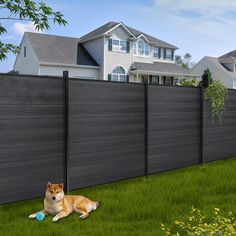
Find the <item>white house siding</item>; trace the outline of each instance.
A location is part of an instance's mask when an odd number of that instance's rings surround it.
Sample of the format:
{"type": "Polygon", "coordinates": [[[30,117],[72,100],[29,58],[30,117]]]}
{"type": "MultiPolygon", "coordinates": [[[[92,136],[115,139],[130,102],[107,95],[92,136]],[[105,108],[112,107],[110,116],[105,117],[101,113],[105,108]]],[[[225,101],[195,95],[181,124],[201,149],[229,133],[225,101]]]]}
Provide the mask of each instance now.
{"type": "MultiPolygon", "coordinates": [[[[205,72],[203,71],[209,68],[210,72],[211,70],[212,77],[214,80],[218,80],[222,82],[227,88],[233,88],[233,81],[235,77],[236,79],[236,73],[234,72],[230,72],[222,66],[219,62],[218,58],[210,57],[204,57],[192,68],[191,72],[194,74],[201,74],[201,75],[205,72]]],[[[200,77],[199,80],[201,79],[200,77]]]]}
{"type": "Polygon", "coordinates": [[[64,71],[66,70],[69,71],[69,77],[89,79],[98,79],[99,77],[99,69],[91,68],[74,67],[64,66],[57,66],[53,65],[53,66],[44,65],[40,65],[39,71],[39,75],[58,76],[62,76],[64,71]]]}
{"type": "Polygon", "coordinates": [[[25,35],[24,36],[20,45],[21,50],[22,51],[18,54],[13,67],[14,71],[18,71],[20,75],[21,74],[38,74],[39,64],[39,62],[29,41],[25,35]],[[26,47],[26,57],[24,57],[24,47],[26,47]]]}
{"type": "MultiPolygon", "coordinates": [[[[108,48],[108,38],[105,38],[104,49],[104,57],[106,64],[105,62],[104,79],[107,80],[108,78],[108,74],[112,73],[113,69],[117,66],[122,66],[127,74],[129,73],[130,67],[133,61],[132,54],[133,56],[132,46],[132,42],[130,42],[130,51],[129,53],[123,52],[109,51],[108,48]]],[[[130,35],[120,26],[109,33],[112,35],[112,38],[120,39],[124,40],[128,40],[128,39],[130,35]]]]}
{"type": "Polygon", "coordinates": [[[104,76],[104,37],[100,37],[100,38],[83,43],[83,45],[86,49],[99,65],[100,67],[98,78],[99,79],[103,80],[104,76]]]}

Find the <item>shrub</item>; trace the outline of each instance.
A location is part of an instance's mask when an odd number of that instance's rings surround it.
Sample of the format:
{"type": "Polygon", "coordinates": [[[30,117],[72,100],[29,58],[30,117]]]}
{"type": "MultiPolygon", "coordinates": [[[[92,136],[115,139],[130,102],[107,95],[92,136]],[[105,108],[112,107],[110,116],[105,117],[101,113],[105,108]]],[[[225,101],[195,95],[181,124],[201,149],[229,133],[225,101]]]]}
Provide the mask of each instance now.
{"type": "Polygon", "coordinates": [[[175,221],[175,223],[179,229],[176,233],[172,233],[170,229],[163,224],[161,224],[165,236],[180,236],[184,235],[191,236],[230,236],[236,235],[236,221],[231,212],[229,213],[227,217],[220,215],[220,210],[217,208],[214,209],[212,218],[207,222],[205,217],[202,214],[200,210],[193,208],[192,207],[191,213],[187,220],[185,221],[175,221]]]}
{"type": "Polygon", "coordinates": [[[182,86],[187,87],[192,86],[196,87],[197,85],[197,83],[195,79],[191,80],[189,80],[185,78],[181,79],[180,80],[180,86],[182,86]]]}
{"type": "Polygon", "coordinates": [[[202,84],[204,88],[208,88],[213,81],[211,75],[211,73],[209,69],[208,69],[206,70],[205,70],[203,75],[202,76],[202,84]]]}
{"type": "Polygon", "coordinates": [[[227,90],[221,82],[219,81],[214,80],[209,86],[206,90],[204,96],[205,100],[209,103],[211,113],[213,121],[220,121],[222,120],[223,110],[224,112],[225,96],[226,96],[228,92],[227,90]]]}

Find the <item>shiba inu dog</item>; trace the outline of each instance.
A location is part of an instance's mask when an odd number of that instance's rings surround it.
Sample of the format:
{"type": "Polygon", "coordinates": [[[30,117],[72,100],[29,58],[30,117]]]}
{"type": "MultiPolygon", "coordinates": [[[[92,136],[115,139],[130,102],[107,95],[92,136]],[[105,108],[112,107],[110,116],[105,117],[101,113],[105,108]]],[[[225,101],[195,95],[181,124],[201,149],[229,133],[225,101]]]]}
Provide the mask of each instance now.
{"type": "MultiPolygon", "coordinates": [[[[95,202],[83,196],[69,195],[65,195],[64,192],[64,187],[62,183],[60,184],[53,184],[49,182],[48,182],[44,200],[44,208],[41,212],[45,215],[50,214],[54,216],[53,221],[58,221],[58,220],[67,216],[73,212],[76,212],[80,214],[80,219],[84,219],[88,217],[90,212],[97,209],[99,206],[99,202],[95,202]]],[[[38,212],[37,213],[29,215],[29,218],[36,218],[36,215],[38,212]]]]}

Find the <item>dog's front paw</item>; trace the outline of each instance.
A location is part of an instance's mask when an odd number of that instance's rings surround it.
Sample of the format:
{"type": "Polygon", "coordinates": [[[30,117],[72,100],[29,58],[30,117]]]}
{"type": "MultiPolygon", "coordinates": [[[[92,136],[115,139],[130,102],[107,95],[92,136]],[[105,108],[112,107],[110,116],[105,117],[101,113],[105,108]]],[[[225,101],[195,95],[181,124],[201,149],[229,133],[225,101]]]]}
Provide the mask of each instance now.
{"type": "Polygon", "coordinates": [[[56,216],[51,220],[55,222],[59,220],[59,218],[60,217],[56,216]]]}
{"type": "Polygon", "coordinates": [[[32,219],[36,218],[36,214],[33,214],[29,215],[29,218],[32,219]]]}

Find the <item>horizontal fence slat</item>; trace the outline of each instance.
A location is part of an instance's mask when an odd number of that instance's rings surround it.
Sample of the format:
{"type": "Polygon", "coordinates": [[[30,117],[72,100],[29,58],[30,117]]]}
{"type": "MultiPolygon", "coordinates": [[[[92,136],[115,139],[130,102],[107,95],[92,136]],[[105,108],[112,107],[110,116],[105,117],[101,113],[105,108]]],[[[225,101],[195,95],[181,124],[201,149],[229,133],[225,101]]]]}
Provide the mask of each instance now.
{"type": "Polygon", "coordinates": [[[148,143],[148,166],[149,174],[153,174],[159,172],[191,165],[199,163],[201,158],[200,151],[201,146],[200,131],[201,127],[200,118],[201,113],[200,94],[200,89],[195,88],[163,87],[148,85],[148,126],[149,130],[148,143]]]}
{"type": "Polygon", "coordinates": [[[211,115],[209,107],[209,103],[205,102],[203,107],[204,111],[204,125],[203,129],[204,139],[203,158],[203,162],[207,162],[227,158],[236,155],[236,96],[236,90],[229,90],[225,100],[224,112],[222,118],[222,122],[213,121],[211,115]]]}
{"type": "Polygon", "coordinates": [[[0,76],[0,203],[4,203],[32,198],[44,195],[45,188],[47,181],[64,182],[64,115],[63,80],[60,78],[52,78],[28,76],[0,76]]]}
{"type": "Polygon", "coordinates": [[[71,188],[85,187],[117,180],[144,175],[144,111],[145,107],[144,102],[144,86],[140,84],[106,83],[91,81],[78,81],[74,80],[69,82],[70,94],[69,106],[70,116],[70,138],[70,142],[69,147],[70,151],[69,162],[69,182],[71,188]]]}
{"type": "Polygon", "coordinates": [[[0,204],[43,196],[47,181],[56,182],[65,182],[68,176],[70,190],[85,187],[146,175],[145,150],[147,146],[148,160],[148,174],[156,173],[201,163],[201,157],[204,162],[228,158],[236,155],[236,147],[235,143],[236,135],[236,90],[230,90],[225,102],[225,108],[222,123],[213,123],[208,104],[204,101],[202,110],[201,98],[202,92],[200,88],[169,86],[147,85],[148,103],[145,105],[145,85],[136,83],[124,83],[75,79],[69,79],[69,121],[68,166],[65,165],[65,82],[62,78],[41,76],[7,75],[0,74],[0,204]],[[148,136],[145,140],[145,118],[148,118],[148,136]],[[148,113],[144,114],[147,108],[148,113]]]}

